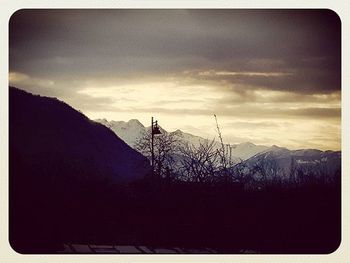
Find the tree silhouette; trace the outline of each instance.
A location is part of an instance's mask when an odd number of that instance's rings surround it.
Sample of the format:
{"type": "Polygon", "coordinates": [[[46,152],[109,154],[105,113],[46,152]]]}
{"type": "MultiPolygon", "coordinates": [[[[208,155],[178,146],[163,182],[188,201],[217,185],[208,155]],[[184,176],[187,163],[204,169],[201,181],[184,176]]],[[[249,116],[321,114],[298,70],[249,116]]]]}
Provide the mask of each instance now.
{"type": "Polygon", "coordinates": [[[214,181],[217,174],[220,160],[219,159],[219,155],[217,151],[214,147],[215,143],[215,140],[210,141],[206,140],[199,143],[198,147],[194,146],[195,145],[186,144],[180,147],[180,152],[182,156],[181,163],[181,179],[185,181],[198,182],[205,182],[214,181]]]}
{"type": "MultiPolygon", "coordinates": [[[[175,163],[176,155],[178,151],[178,141],[174,134],[167,132],[163,130],[161,134],[154,136],[154,170],[155,174],[162,178],[167,177],[173,173],[175,169],[175,163]]],[[[151,161],[152,153],[151,130],[150,130],[143,133],[141,137],[137,139],[134,148],[145,156],[151,161]]]]}

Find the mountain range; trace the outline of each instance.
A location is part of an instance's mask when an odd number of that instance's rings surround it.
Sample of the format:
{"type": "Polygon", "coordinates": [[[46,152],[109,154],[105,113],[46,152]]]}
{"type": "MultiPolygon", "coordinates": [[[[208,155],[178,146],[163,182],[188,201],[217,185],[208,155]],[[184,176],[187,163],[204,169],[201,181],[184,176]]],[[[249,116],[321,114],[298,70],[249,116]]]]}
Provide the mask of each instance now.
{"type": "MultiPolygon", "coordinates": [[[[302,176],[316,177],[325,176],[325,181],[333,181],[340,175],[341,167],[341,151],[323,151],[315,149],[308,149],[292,150],[274,145],[272,146],[256,145],[250,142],[235,144],[228,145],[231,149],[231,163],[236,164],[243,163],[248,169],[250,174],[258,165],[263,169],[265,174],[270,178],[278,176],[282,181],[295,180],[304,180],[302,176]]],[[[109,128],[114,132],[131,147],[135,147],[136,141],[146,132],[150,130],[150,127],[145,127],[141,122],[136,119],[129,120],[128,122],[122,121],[108,121],[105,119],[97,119],[96,121],[104,125],[109,128]]],[[[185,144],[189,144],[198,147],[199,144],[210,140],[195,135],[178,130],[172,132],[168,132],[161,128],[162,133],[170,133],[177,139],[178,143],[185,144]]],[[[221,142],[215,141],[214,148],[218,149],[222,147],[221,142]]]]}
{"type": "MultiPolygon", "coordinates": [[[[136,141],[141,138],[144,133],[150,130],[150,127],[145,127],[141,122],[136,119],[132,119],[127,122],[123,121],[108,121],[105,119],[96,119],[95,121],[100,123],[104,125],[109,128],[130,146],[135,148],[136,141]]],[[[231,157],[234,162],[237,162],[241,160],[246,160],[260,152],[268,150],[269,148],[268,146],[260,145],[256,145],[250,142],[241,143],[230,145],[231,149],[231,157]]],[[[212,140],[207,139],[188,133],[184,132],[179,129],[172,132],[169,132],[160,127],[163,132],[172,134],[176,139],[179,143],[186,144],[186,143],[198,147],[199,144],[212,140]]],[[[215,141],[214,148],[218,149],[222,147],[220,142],[215,141]]]]}

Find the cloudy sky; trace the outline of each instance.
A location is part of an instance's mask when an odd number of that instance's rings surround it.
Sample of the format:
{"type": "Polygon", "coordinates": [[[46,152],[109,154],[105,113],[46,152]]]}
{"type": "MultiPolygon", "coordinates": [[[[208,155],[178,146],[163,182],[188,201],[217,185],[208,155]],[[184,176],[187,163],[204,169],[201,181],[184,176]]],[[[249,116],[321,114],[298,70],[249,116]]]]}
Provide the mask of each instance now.
{"type": "Polygon", "coordinates": [[[304,148],[332,149],[337,151],[341,146],[341,86],[340,23],[336,13],[326,10],[125,10],[20,10],[13,15],[10,21],[9,57],[10,61],[10,85],[38,94],[59,98],[93,119],[100,118],[119,120],[139,119],[144,125],[149,126],[151,116],[156,117],[162,127],[170,131],[178,129],[208,138],[216,137],[214,113],[218,116],[219,123],[225,143],[237,143],[249,141],[257,144],[286,146],[291,149],[304,148]]]}

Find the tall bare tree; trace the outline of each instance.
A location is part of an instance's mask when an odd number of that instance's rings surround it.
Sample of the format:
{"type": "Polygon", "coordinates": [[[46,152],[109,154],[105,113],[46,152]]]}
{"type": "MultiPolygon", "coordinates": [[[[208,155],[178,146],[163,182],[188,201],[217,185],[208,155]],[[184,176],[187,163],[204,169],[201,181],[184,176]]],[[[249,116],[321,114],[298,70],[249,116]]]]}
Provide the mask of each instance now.
{"type": "Polygon", "coordinates": [[[182,156],[181,163],[181,179],[186,181],[199,182],[206,182],[213,181],[218,172],[218,167],[220,162],[218,153],[214,146],[215,146],[215,140],[210,141],[206,140],[200,142],[198,146],[187,144],[183,145],[180,149],[180,152],[182,156]]]}
{"type": "Polygon", "coordinates": [[[221,132],[218,122],[216,114],[214,114],[214,116],[216,124],[217,132],[220,140],[221,146],[221,148],[217,150],[217,152],[219,156],[220,162],[220,166],[219,173],[221,177],[226,181],[224,182],[229,182],[231,178],[231,175],[229,167],[230,167],[231,163],[231,156],[229,155],[231,150],[229,145],[228,144],[229,147],[225,147],[225,144],[224,144],[221,132]]]}

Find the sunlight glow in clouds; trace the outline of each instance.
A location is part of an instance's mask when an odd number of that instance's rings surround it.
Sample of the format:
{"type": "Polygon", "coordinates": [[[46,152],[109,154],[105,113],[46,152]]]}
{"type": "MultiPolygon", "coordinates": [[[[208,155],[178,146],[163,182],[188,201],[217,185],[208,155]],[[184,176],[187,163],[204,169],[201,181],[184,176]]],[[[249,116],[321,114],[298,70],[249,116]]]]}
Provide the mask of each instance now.
{"type": "MultiPolygon", "coordinates": [[[[150,126],[150,116],[155,116],[159,121],[162,127],[171,131],[179,128],[183,130],[209,139],[217,137],[213,114],[217,113],[225,142],[230,143],[239,143],[249,141],[259,144],[271,145],[275,144],[295,149],[307,147],[325,149],[340,149],[340,120],[337,116],[324,119],[322,116],[293,115],[288,113],[313,107],[322,109],[327,108],[340,109],[339,94],[333,93],[326,95],[314,95],[303,97],[308,103],[301,101],[282,101],[291,94],[285,92],[256,90],[250,95],[254,100],[243,101],[237,93],[230,94],[231,103],[226,103],[227,93],[222,87],[198,85],[181,85],[180,81],[151,82],[131,84],[123,84],[112,86],[87,86],[77,90],[75,96],[59,97],[76,108],[81,110],[92,119],[103,118],[111,120],[122,120],[127,121],[136,117],[146,126],[150,126]],[[108,98],[109,103],[96,110],[92,106],[82,107],[80,95],[89,98],[89,103],[97,103],[98,99],[103,100],[108,98]]],[[[14,85],[30,79],[29,86],[33,82],[32,78],[12,73],[10,81],[14,85]]],[[[47,81],[35,80],[35,85],[47,81]]]]}

